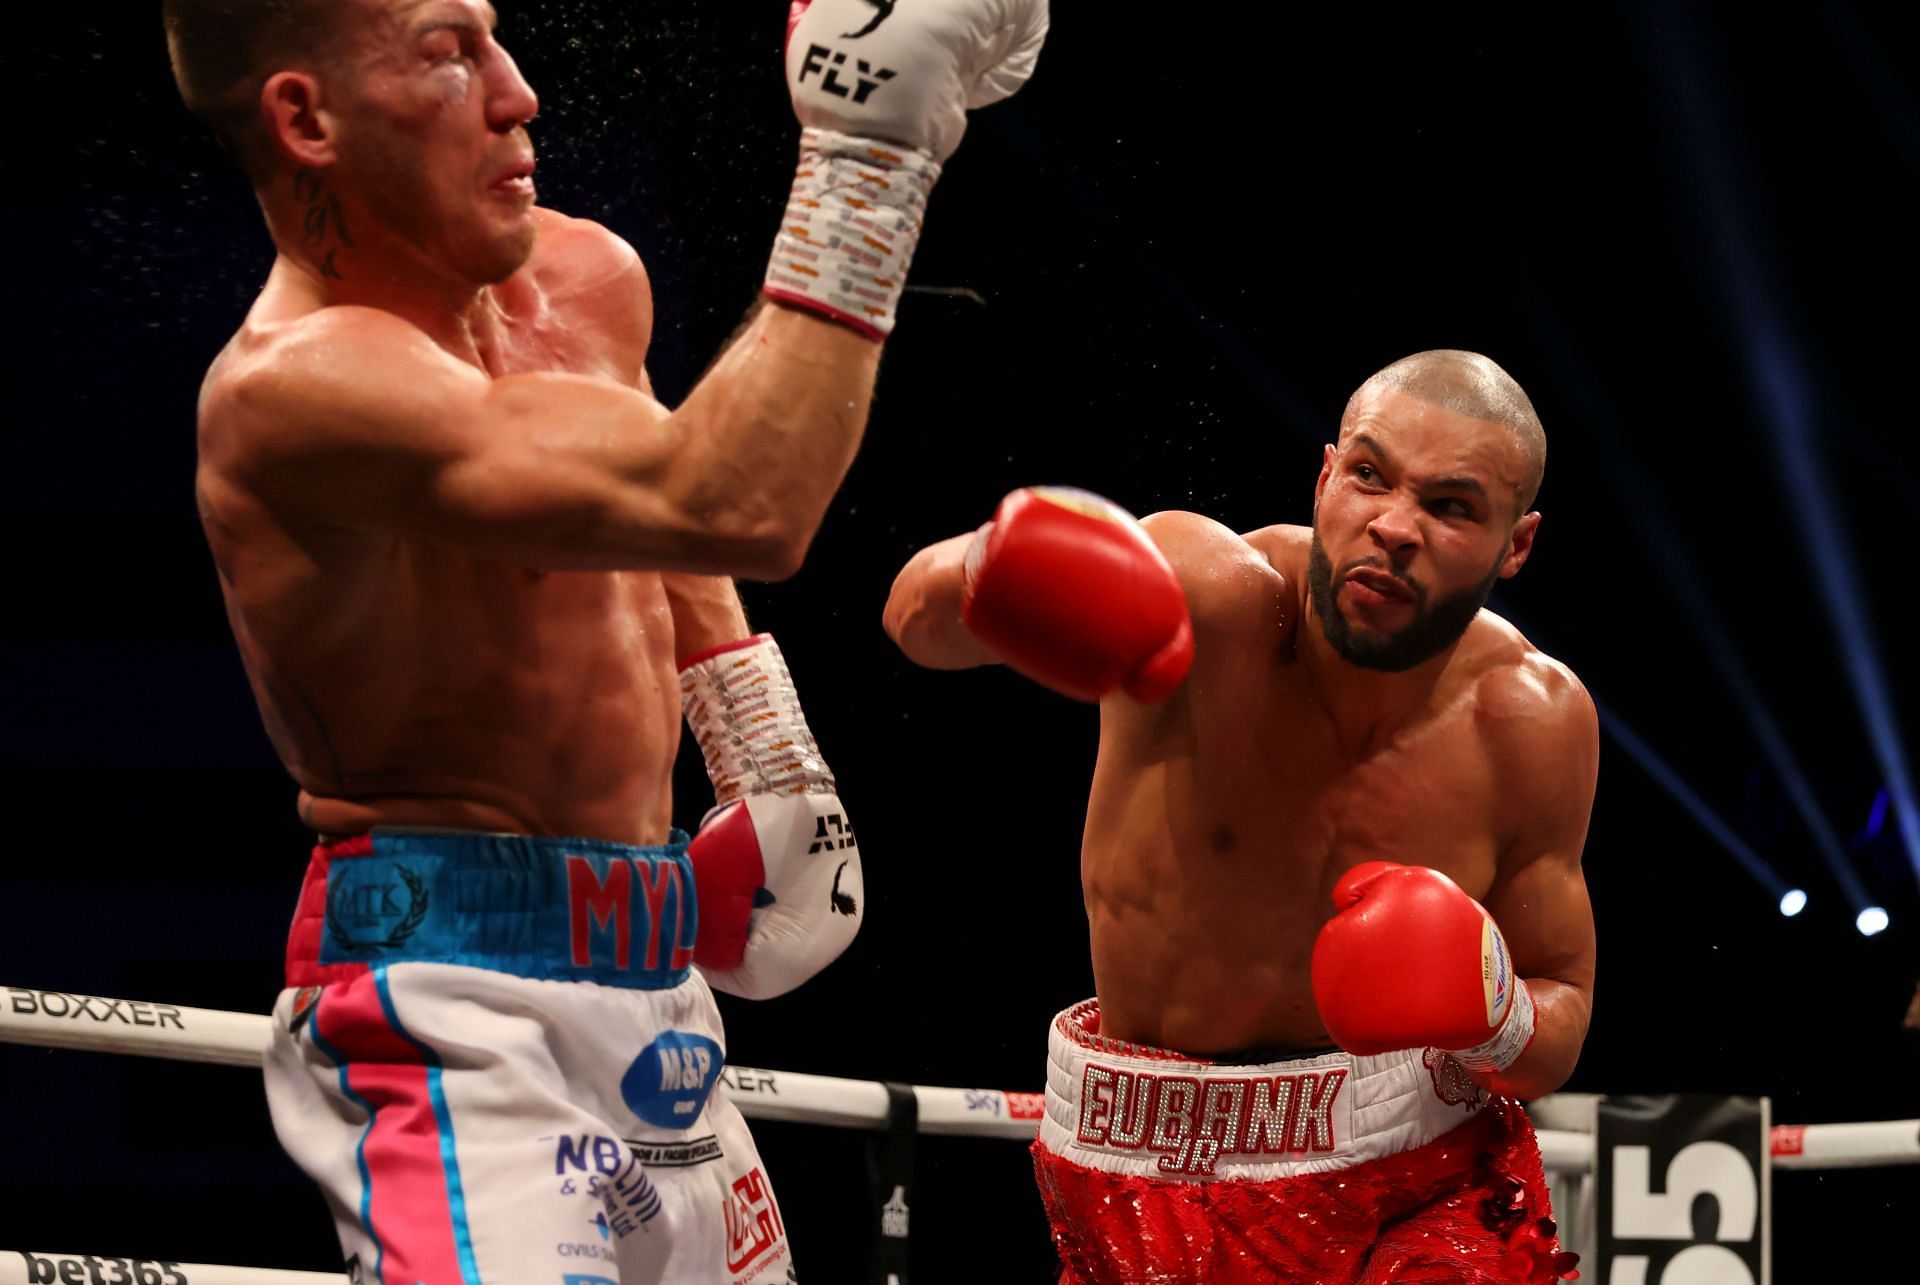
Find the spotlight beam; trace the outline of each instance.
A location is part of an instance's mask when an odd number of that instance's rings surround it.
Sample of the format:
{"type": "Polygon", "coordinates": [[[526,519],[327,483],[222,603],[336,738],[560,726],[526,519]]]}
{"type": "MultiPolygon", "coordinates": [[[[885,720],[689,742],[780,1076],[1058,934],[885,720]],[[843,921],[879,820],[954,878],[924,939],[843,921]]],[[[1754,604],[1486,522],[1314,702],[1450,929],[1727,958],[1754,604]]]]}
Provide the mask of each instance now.
{"type": "MultiPolygon", "coordinates": [[[[1603,730],[1701,827],[1711,835],[1772,897],[1777,906],[1792,887],[1788,884],[1631,726],[1589,689],[1603,730]]],[[[1495,603],[1495,610],[1533,641],[1548,646],[1545,638],[1502,604],[1495,603]]]]}
{"type": "MultiPolygon", "coordinates": [[[[1872,902],[1848,859],[1834,827],[1823,812],[1795,754],[1719,616],[1700,586],[1707,582],[1664,509],[1652,498],[1655,492],[1622,451],[1602,451],[1600,460],[1612,480],[1612,494],[1628,508],[1632,519],[1625,525],[1658,552],[1654,565],[1674,599],[1713,658],[1715,673],[1728,684],[1749,726],[1786,791],[1828,869],[1857,912],[1872,902]]],[[[1561,383],[1601,426],[1622,422],[1603,387],[1586,370],[1558,315],[1541,299],[1530,299],[1533,329],[1554,362],[1561,383]]]]}
{"type": "Polygon", "coordinates": [[[1895,802],[1896,818],[1911,869],[1920,880],[1920,814],[1904,749],[1893,720],[1891,690],[1864,605],[1865,600],[1822,456],[1814,441],[1813,411],[1802,362],[1779,319],[1767,269],[1735,192],[1731,170],[1736,152],[1719,120],[1717,103],[1701,89],[1702,69],[1681,45],[1686,18],[1676,10],[1658,43],[1668,82],[1682,103],[1673,133],[1684,144],[1683,164],[1710,216],[1714,257],[1727,287],[1732,323],[1744,338],[1749,376],[1773,445],[1783,483],[1796,502],[1789,506],[1817,572],[1814,576],[1872,747],[1895,802]]]}
{"type": "Polygon", "coordinates": [[[1777,905],[1790,890],[1789,886],[1638,734],[1596,696],[1595,703],[1602,727],[1635,761],[1650,776],[1762,886],[1768,890],[1777,905]]]}

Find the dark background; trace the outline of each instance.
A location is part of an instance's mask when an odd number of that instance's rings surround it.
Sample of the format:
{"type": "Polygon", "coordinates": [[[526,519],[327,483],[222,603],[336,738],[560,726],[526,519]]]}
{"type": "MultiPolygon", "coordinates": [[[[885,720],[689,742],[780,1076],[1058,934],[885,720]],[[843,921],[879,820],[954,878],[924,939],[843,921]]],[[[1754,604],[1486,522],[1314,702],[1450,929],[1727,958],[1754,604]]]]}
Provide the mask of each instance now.
{"type": "MultiPolygon", "coordinates": [[[[1920,116],[1888,12],[1845,4],[1502,6],[1113,5],[1060,0],[1039,76],[1016,101],[979,115],[936,195],[914,280],[979,291],[985,307],[920,295],[905,305],[864,449],[798,577],[743,591],[757,624],[778,632],[861,831],[871,912],[851,953],[798,995],[756,1007],[722,999],[736,1062],[832,1074],[1037,1090],[1047,1017],[1091,990],[1074,859],[1095,734],[1093,714],[995,671],[933,675],[905,665],[877,627],[890,576],[915,547],[978,524],[1011,486],[1060,480],[1102,491],[1137,512],[1194,507],[1239,528],[1307,519],[1318,456],[1352,387],[1405,352],[1449,345],[1489,352],[1529,387],[1553,442],[1537,556],[1496,599],[1810,903],[1793,921],[1610,732],[1586,861],[1602,945],[1595,1021],[1572,1090],[1764,1092],[1786,1123],[1916,1116],[1916,1036],[1899,1025],[1915,983],[1920,901],[1894,818],[1868,824],[1885,786],[1839,647],[1828,588],[1854,592],[1889,687],[1876,700],[1911,745],[1916,468],[1911,394],[1920,116]],[[1766,707],[1890,930],[1863,939],[1745,712],[1766,707]],[[1837,562],[1812,557],[1810,489],[1837,513],[1837,562]],[[1774,447],[1776,424],[1795,426],[1813,454],[1794,462],[1774,447]]],[[[12,7],[6,269],[12,291],[4,542],[10,583],[0,648],[7,866],[0,880],[0,983],[264,1012],[277,989],[282,936],[309,840],[249,701],[192,506],[193,408],[199,377],[256,292],[271,252],[246,186],[173,97],[155,3],[12,7]]],[[[679,399],[753,297],[791,169],[793,137],[777,58],[782,4],[502,0],[504,38],[541,94],[542,199],[629,237],[651,270],[660,318],[651,369],[665,399],[679,399]]],[[[0,1245],[331,1270],[338,1258],[322,1202],[275,1149],[253,1072],[0,1047],[0,1245]]],[[[1023,1150],[1009,1142],[922,1139],[913,1264],[921,1280],[1048,1280],[1049,1249],[1023,1150]]],[[[1912,1256],[1913,1169],[1777,1175],[1776,1279],[1847,1278],[1912,1256]]],[[[825,1129],[758,1126],[806,1280],[859,1280],[868,1219],[860,1137],[825,1129]]],[[[706,805],[697,756],[682,757],[683,822],[706,805]]]]}

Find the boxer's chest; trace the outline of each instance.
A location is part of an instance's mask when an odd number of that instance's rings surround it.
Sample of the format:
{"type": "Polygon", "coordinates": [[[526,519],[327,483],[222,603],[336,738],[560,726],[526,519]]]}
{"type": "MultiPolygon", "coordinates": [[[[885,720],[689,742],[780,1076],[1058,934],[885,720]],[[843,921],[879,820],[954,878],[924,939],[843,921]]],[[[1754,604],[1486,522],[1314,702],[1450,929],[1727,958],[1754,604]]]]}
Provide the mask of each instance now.
{"type": "Polygon", "coordinates": [[[1248,702],[1199,761],[1195,790],[1214,819],[1210,826],[1212,845],[1270,879],[1327,890],[1343,871],[1364,861],[1385,860],[1429,866],[1445,872],[1474,896],[1484,896],[1491,885],[1513,804],[1495,778],[1469,705],[1450,710],[1403,730],[1370,752],[1357,753],[1341,745],[1321,711],[1301,692],[1282,689],[1264,701],[1248,702]]]}

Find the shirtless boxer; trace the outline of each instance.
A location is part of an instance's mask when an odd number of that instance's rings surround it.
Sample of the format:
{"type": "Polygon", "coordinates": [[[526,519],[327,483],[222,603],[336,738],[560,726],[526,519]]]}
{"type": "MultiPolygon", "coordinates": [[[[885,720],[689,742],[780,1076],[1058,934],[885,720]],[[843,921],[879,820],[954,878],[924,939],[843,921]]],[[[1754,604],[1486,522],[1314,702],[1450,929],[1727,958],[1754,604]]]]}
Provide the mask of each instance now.
{"type": "Polygon", "coordinates": [[[1068,1282],[1548,1281],[1572,1264],[1556,1250],[1537,1146],[1516,1100],[1550,1092],[1570,1075],[1587,1028],[1595,942],[1580,860],[1597,776],[1597,719],[1576,678],[1482,606],[1495,581],[1518,573],[1533,547],[1545,437],[1522,389],[1484,356],[1441,350],[1395,362],[1353,394],[1316,484],[1313,528],[1273,526],[1241,536],[1195,513],[1163,512],[1140,523],[1086,493],[1031,490],[1010,495],[986,528],[921,550],[897,577],[884,623],[910,659],[940,669],[1004,661],[1055,690],[1101,703],[1101,735],[1081,858],[1097,997],[1056,1018],[1036,1170],[1068,1282]]]}
{"type": "Polygon", "coordinates": [[[743,1120],[714,1090],[725,1048],[709,984],[753,998],[781,993],[830,962],[854,936],[863,897],[853,838],[772,640],[750,635],[729,577],[792,575],[854,453],[929,189],[965,127],[965,110],[1010,94],[1031,71],[1046,27],[1045,0],[930,0],[849,37],[871,14],[863,0],[792,4],[785,67],[802,132],[800,166],[765,279],[768,305],[677,410],[652,398],[644,366],[653,315],[647,277],[633,249],[601,227],[536,208],[527,129],[538,101],[499,42],[486,0],[166,0],[168,42],[183,97],[217,132],[251,178],[279,253],[259,300],[209,373],[200,400],[198,496],[238,643],[271,736],[300,788],[300,813],[321,837],[300,896],[266,1076],[281,1140],[326,1191],[354,1279],[412,1285],[790,1280],[793,1272],[778,1209],[743,1120]],[[703,750],[719,805],[693,840],[673,830],[670,778],[682,709],[703,750]]]}

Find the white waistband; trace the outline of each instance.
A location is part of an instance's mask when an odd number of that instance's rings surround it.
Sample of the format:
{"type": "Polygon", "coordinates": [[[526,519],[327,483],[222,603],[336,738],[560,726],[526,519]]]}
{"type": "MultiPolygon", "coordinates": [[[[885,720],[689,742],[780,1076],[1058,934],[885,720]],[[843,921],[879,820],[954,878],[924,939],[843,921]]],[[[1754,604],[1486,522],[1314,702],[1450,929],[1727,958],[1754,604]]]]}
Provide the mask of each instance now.
{"type": "Polygon", "coordinates": [[[1457,1064],[1439,1050],[1415,1049],[1365,1057],[1334,1051],[1311,1057],[1261,1065],[1224,1064],[1184,1054],[1116,1041],[1097,1034],[1097,1001],[1088,1000],[1057,1015],[1050,1029],[1048,1079],[1039,1141],[1052,1153],[1090,1168],[1173,1180],[1248,1179],[1261,1181],[1340,1169],[1421,1146],[1470,1119],[1488,1099],[1457,1064]]]}

